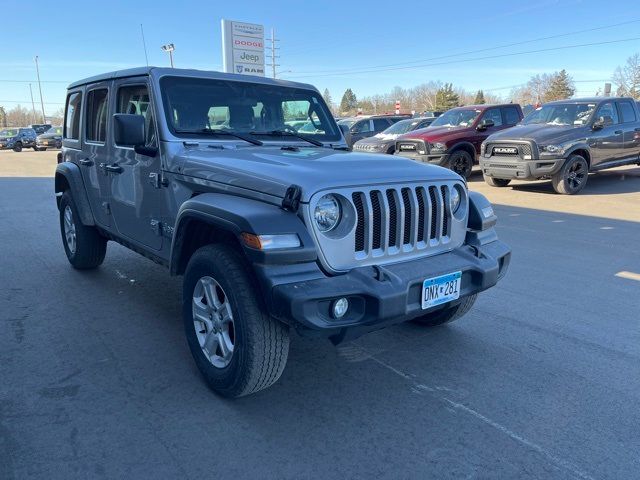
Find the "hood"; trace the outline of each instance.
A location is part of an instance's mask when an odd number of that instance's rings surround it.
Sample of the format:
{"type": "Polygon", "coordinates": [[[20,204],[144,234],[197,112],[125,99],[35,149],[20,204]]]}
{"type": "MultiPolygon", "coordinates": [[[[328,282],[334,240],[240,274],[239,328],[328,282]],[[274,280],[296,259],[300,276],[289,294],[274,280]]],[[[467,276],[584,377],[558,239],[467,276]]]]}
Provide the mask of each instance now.
{"type": "Polygon", "coordinates": [[[475,129],[471,127],[461,127],[429,126],[399,136],[397,140],[418,139],[430,141],[438,141],[450,137],[467,135],[471,131],[475,131],[475,129]]]}
{"type": "Polygon", "coordinates": [[[400,135],[396,134],[382,134],[380,133],[374,136],[365,138],[360,140],[355,143],[363,146],[363,144],[368,145],[377,145],[393,141],[400,135]]]}
{"type": "Polygon", "coordinates": [[[49,139],[57,137],[62,137],[62,134],[57,133],[53,132],[45,132],[45,133],[38,135],[37,138],[42,139],[49,139]]]}
{"type": "Polygon", "coordinates": [[[564,143],[566,141],[575,139],[579,136],[583,136],[588,127],[582,126],[560,125],[538,124],[530,124],[526,125],[517,125],[509,129],[492,134],[487,140],[492,141],[523,140],[527,140],[542,144],[564,143]]]}
{"type": "Polygon", "coordinates": [[[302,201],[307,202],[314,193],[322,190],[345,187],[426,181],[460,180],[459,176],[450,170],[440,167],[421,163],[401,157],[382,154],[339,151],[324,148],[308,148],[300,147],[298,151],[282,150],[279,146],[245,147],[218,149],[202,147],[188,147],[178,154],[176,160],[183,165],[182,174],[251,190],[279,197],[283,197],[287,188],[294,183],[302,188],[302,201]]]}

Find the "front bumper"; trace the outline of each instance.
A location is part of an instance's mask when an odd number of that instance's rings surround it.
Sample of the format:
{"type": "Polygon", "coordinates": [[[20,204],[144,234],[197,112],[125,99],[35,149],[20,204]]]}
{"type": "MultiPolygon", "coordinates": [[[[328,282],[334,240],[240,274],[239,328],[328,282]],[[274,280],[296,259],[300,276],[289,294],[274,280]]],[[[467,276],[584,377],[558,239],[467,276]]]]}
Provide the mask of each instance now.
{"type": "Polygon", "coordinates": [[[422,285],[425,279],[458,271],[462,272],[460,299],[445,306],[453,306],[464,298],[494,286],[507,271],[511,253],[509,247],[498,240],[494,230],[477,233],[470,232],[464,246],[447,253],[391,265],[356,268],[343,275],[328,277],[318,270],[316,275],[301,265],[289,275],[285,269],[263,267],[257,272],[268,298],[269,308],[272,315],[294,326],[303,335],[328,337],[337,342],[355,338],[367,332],[405,321],[439,309],[443,306],[425,310],[421,308],[422,285]],[[333,318],[330,313],[331,303],[342,296],[349,299],[350,307],[345,317],[339,320],[333,318]],[[292,276],[300,278],[291,281],[292,276]]]}
{"type": "Polygon", "coordinates": [[[482,171],[485,176],[503,179],[535,180],[541,178],[551,176],[560,170],[565,162],[565,158],[556,158],[529,160],[526,161],[505,156],[493,156],[489,157],[480,157],[480,166],[482,171]]]}
{"type": "Polygon", "coordinates": [[[448,154],[421,154],[415,153],[399,152],[397,151],[393,154],[421,162],[426,163],[434,164],[440,166],[446,166],[449,156],[448,154]]]}

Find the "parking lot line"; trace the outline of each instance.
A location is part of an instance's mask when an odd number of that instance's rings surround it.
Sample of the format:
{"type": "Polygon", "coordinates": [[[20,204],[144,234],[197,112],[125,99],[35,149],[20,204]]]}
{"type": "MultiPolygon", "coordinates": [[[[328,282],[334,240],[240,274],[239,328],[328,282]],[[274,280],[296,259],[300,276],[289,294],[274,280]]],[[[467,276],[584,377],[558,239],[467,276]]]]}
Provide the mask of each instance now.
{"type": "Polygon", "coordinates": [[[640,274],[638,273],[631,272],[627,271],[622,271],[615,274],[615,276],[622,278],[638,281],[640,281],[640,274]]]}

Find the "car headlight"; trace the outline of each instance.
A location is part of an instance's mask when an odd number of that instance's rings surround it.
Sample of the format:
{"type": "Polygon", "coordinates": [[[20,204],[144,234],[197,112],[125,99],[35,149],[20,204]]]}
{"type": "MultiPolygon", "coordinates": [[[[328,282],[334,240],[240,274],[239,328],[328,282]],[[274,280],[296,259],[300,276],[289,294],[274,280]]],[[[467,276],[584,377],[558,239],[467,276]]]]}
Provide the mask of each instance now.
{"type": "Polygon", "coordinates": [[[326,233],[334,229],[339,223],[341,215],[341,210],[340,203],[334,195],[329,194],[320,198],[316,205],[314,212],[314,219],[320,232],[326,233]]]}
{"type": "Polygon", "coordinates": [[[484,142],[481,144],[480,153],[481,156],[485,154],[486,149],[486,145],[484,142]]]}
{"type": "Polygon", "coordinates": [[[445,152],[447,148],[445,144],[443,143],[437,142],[435,143],[431,143],[429,144],[430,148],[431,153],[441,153],[445,152]]]}
{"type": "Polygon", "coordinates": [[[565,149],[561,146],[557,145],[544,145],[540,146],[540,153],[557,154],[563,154],[565,149]]]}
{"type": "Polygon", "coordinates": [[[459,190],[459,188],[456,184],[456,186],[450,190],[450,211],[454,214],[456,213],[459,208],[461,204],[461,199],[462,197],[459,190]]]}

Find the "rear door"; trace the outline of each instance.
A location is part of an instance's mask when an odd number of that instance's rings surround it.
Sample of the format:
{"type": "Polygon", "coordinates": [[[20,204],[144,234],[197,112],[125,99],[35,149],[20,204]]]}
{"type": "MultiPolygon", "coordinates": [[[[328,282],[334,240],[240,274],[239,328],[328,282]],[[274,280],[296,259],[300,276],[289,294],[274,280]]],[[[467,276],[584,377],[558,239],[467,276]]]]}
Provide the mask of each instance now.
{"type": "MultiPolygon", "coordinates": [[[[110,178],[110,203],[113,219],[120,235],[155,250],[159,250],[162,245],[161,213],[165,211],[163,191],[154,180],[160,175],[161,169],[159,152],[153,157],[136,154],[132,145],[117,145],[111,132],[110,137],[113,151],[110,178]]],[[[141,115],[145,117],[146,146],[158,147],[157,131],[146,77],[119,80],[114,82],[114,95],[113,108],[115,113],[120,113],[141,115]]],[[[113,133],[113,120],[111,119],[111,130],[113,133]]]]}
{"type": "Polygon", "coordinates": [[[373,119],[373,130],[372,134],[376,134],[381,132],[387,129],[392,123],[391,121],[385,118],[377,118],[373,119]]]}
{"type": "Polygon", "coordinates": [[[633,104],[630,100],[622,100],[617,102],[620,116],[621,127],[623,131],[623,137],[624,147],[623,154],[624,158],[637,159],[640,153],[640,122],[633,104]]]}
{"type": "Polygon", "coordinates": [[[89,195],[92,199],[92,205],[97,219],[100,224],[107,226],[111,225],[109,205],[109,176],[103,167],[109,160],[110,151],[107,142],[107,132],[109,113],[109,82],[104,82],[86,87],[85,95],[84,123],[83,136],[83,156],[79,161],[84,174],[88,174],[89,182],[85,182],[88,190],[90,189],[89,195]]]}
{"type": "Polygon", "coordinates": [[[595,146],[592,146],[592,158],[591,165],[595,166],[612,161],[618,160],[624,156],[624,141],[623,130],[619,120],[618,112],[614,101],[607,101],[600,104],[594,118],[597,120],[601,118],[605,118],[605,124],[603,128],[594,132],[594,136],[596,140],[595,146]]]}

